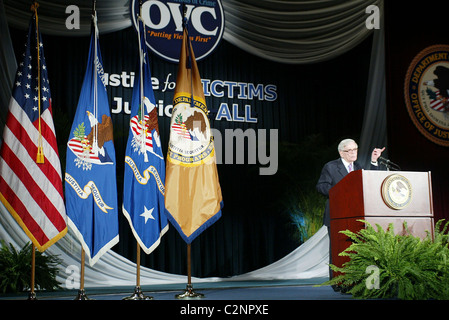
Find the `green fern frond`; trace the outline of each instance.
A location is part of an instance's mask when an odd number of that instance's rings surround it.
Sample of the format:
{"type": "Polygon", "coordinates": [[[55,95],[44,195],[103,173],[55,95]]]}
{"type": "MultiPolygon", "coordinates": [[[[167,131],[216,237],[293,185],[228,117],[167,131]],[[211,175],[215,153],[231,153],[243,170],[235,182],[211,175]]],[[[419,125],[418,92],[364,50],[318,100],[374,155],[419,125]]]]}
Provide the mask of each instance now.
{"type": "MultiPolygon", "coordinates": [[[[0,240],[0,291],[4,293],[11,292],[20,292],[29,289],[31,274],[31,265],[32,247],[29,241],[21,250],[17,250],[12,244],[7,245],[4,240],[0,240]]],[[[59,289],[60,287],[56,277],[58,270],[58,264],[62,263],[58,257],[35,251],[35,285],[36,289],[51,290],[59,289]]]]}

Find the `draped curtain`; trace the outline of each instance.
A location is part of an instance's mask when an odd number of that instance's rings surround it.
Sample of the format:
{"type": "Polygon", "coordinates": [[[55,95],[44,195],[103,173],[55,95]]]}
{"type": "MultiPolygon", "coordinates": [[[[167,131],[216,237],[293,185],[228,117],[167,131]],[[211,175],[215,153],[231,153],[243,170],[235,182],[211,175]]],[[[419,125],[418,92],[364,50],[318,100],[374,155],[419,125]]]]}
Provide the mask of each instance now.
{"type": "MultiPolygon", "coordinates": [[[[366,28],[365,22],[369,15],[364,10],[370,5],[383,6],[383,0],[326,0],[304,1],[254,0],[221,0],[225,16],[224,39],[232,44],[260,57],[270,60],[285,63],[313,63],[331,59],[349,50],[358,44],[369,35],[371,30],[366,28]]],[[[40,0],[39,13],[40,30],[43,34],[74,36],[87,36],[90,32],[90,15],[92,4],[92,0],[69,0],[49,1],[40,0]],[[64,27],[66,20],[70,13],[65,12],[68,5],[77,5],[80,10],[80,30],[69,30],[64,27]]],[[[131,26],[129,0],[97,0],[97,7],[100,33],[106,33],[121,30],[131,26]]],[[[28,25],[30,1],[24,0],[4,0],[7,22],[13,27],[24,28],[28,25]]]]}
{"type": "Polygon", "coordinates": [[[364,26],[367,15],[364,11],[366,7],[373,4],[380,5],[381,1],[358,1],[336,0],[312,1],[284,1],[270,0],[266,1],[254,0],[224,0],[223,5],[225,10],[226,26],[224,38],[231,43],[251,53],[267,59],[284,63],[313,63],[331,59],[351,49],[368,36],[369,30],[364,26]]]}

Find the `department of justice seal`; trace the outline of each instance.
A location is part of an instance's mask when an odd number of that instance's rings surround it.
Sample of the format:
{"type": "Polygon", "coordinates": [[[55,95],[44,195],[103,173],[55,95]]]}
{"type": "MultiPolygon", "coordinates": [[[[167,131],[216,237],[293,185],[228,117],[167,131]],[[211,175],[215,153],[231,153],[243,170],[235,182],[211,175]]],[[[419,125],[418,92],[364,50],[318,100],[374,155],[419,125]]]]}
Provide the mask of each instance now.
{"type": "Polygon", "coordinates": [[[410,202],[412,198],[412,187],[408,179],[401,175],[397,174],[393,174],[385,178],[382,184],[381,191],[382,197],[384,201],[387,206],[393,209],[398,210],[405,208],[410,202]]]}
{"type": "Polygon", "coordinates": [[[188,167],[196,166],[208,162],[214,155],[214,150],[213,137],[211,137],[209,120],[206,114],[207,110],[206,106],[199,99],[195,99],[193,108],[191,105],[191,98],[185,95],[181,95],[174,98],[174,105],[171,123],[171,133],[169,141],[169,147],[167,160],[173,163],[188,167]]]}
{"type": "Polygon", "coordinates": [[[426,138],[439,145],[445,146],[449,146],[449,45],[432,45],[423,50],[414,58],[407,71],[404,87],[405,99],[408,112],[414,124],[417,128],[426,138]]]}

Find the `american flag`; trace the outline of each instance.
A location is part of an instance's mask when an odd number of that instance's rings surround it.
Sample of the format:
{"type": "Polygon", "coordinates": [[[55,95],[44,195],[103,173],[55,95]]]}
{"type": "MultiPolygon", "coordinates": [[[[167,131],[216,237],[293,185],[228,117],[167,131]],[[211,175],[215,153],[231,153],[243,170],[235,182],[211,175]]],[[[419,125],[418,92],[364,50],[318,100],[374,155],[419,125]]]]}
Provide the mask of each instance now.
{"type": "Polygon", "coordinates": [[[43,251],[64,236],[67,231],[66,222],[66,214],[63,196],[61,169],[52,114],[50,90],[41,35],[36,29],[36,15],[31,18],[23,59],[19,64],[15,80],[6,123],[3,134],[3,141],[0,152],[0,199],[39,250],[43,251]],[[42,146],[44,158],[44,163],[37,163],[38,145],[42,146]],[[37,34],[40,39],[37,43],[37,34]]]}

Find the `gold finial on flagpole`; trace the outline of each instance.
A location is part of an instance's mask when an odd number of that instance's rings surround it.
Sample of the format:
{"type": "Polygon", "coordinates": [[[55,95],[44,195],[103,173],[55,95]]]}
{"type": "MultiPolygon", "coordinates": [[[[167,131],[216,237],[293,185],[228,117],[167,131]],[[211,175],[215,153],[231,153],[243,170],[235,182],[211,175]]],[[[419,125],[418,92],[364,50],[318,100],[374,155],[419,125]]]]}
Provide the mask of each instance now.
{"type": "Polygon", "coordinates": [[[31,6],[30,10],[36,12],[38,7],[39,7],[39,4],[36,0],[31,6]]]}

